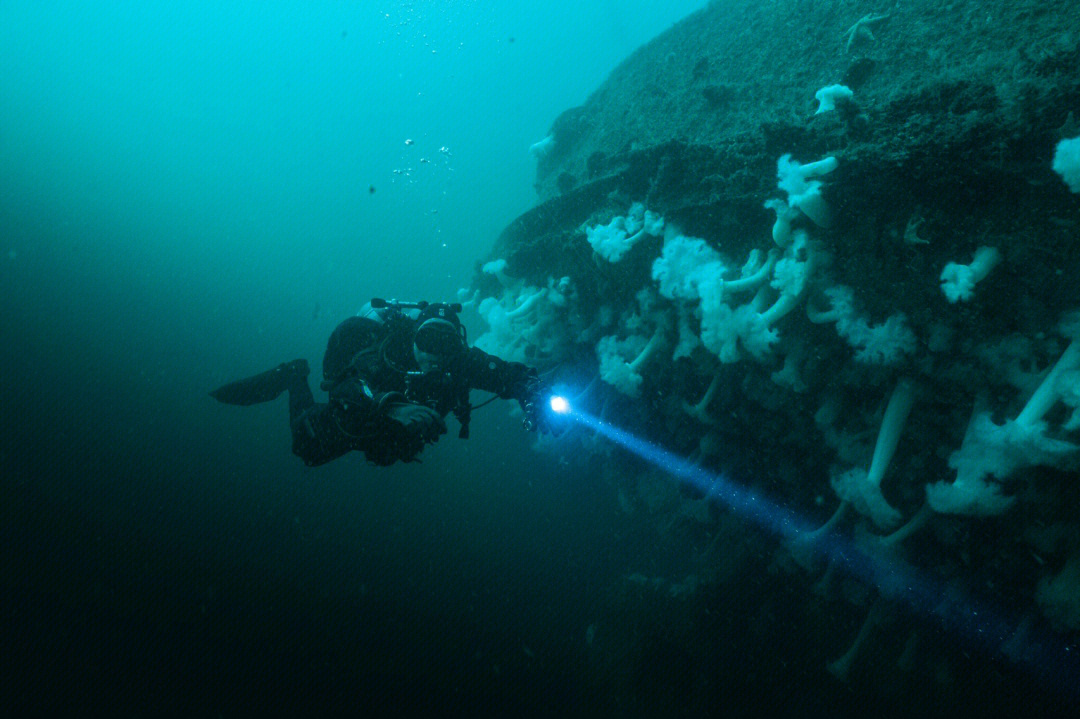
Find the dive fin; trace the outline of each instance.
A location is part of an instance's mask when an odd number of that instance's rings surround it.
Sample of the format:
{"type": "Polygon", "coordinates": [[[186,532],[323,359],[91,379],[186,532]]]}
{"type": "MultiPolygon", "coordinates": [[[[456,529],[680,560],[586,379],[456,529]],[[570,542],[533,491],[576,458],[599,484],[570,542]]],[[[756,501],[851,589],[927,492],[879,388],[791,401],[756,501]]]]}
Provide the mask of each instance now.
{"type": "Polygon", "coordinates": [[[233,405],[246,406],[270,401],[276,398],[289,387],[294,378],[298,377],[306,379],[309,369],[307,360],[299,359],[279,366],[254,376],[228,383],[210,392],[210,396],[223,403],[233,405]]]}

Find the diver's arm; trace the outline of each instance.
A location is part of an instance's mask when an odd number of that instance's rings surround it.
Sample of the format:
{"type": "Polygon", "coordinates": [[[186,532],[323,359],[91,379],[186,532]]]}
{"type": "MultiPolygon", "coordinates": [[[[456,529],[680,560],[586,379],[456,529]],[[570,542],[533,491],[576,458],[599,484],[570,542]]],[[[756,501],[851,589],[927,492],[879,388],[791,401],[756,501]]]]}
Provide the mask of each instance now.
{"type": "Polygon", "coordinates": [[[471,347],[462,359],[461,372],[471,388],[489,391],[504,399],[515,399],[520,403],[524,416],[524,427],[530,431],[537,430],[544,433],[560,434],[566,427],[552,412],[544,408],[550,390],[540,378],[536,369],[517,362],[509,362],[471,347]]]}
{"type": "Polygon", "coordinates": [[[439,414],[425,405],[407,401],[399,392],[373,392],[365,382],[355,377],[335,385],[330,394],[329,410],[338,431],[348,438],[351,448],[364,452],[366,457],[375,464],[386,466],[398,461],[413,461],[426,444],[435,442],[446,430],[446,426],[439,414]]]}
{"type": "Polygon", "coordinates": [[[468,384],[470,388],[494,393],[503,399],[516,399],[524,401],[529,398],[538,379],[537,370],[519,362],[510,362],[484,352],[476,347],[471,347],[460,359],[460,365],[455,373],[460,375],[468,384]]]}

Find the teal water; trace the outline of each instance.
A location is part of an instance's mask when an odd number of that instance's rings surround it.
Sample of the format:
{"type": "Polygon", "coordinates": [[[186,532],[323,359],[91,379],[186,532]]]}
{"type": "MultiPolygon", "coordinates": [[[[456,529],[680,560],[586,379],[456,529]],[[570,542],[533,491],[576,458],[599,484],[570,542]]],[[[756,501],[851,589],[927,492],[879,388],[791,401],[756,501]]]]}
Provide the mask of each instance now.
{"type": "MultiPolygon", "coordinates": [[[[852,348],[833,329],[806,322],[780,331],[815,389],[805,395],[766,362],[726,366],[706,353],[650,367],[639,397],[600,385],[580,406],[679,453],[655,465],[578,428],[539,449],[506,401],[477,410],[467,442],[455,437],[457,427],[422,455],[423,463],[376,468],[355,453],[313,470],[291,454],[285,398],[247,409],[218,405],[208,390],[301,356],[317,370],[329,334],[373,296],[452,301],[489,258],[500,231],[522,216],[501,251],[524,282],[505,291],[489,276],[482,284],[510,311],[554,270],[574,266],[566,293],[573,312],[520,315],[527,341],[497,336],[499,350],[545,361],[540,327],[572,333],[608,313],[600,304],[633,302],[627,283],[647,283],[649,263],[660,251],[658,236],[617,268],[568,241],[636,201],[698,227],[742,263],[743,247],[770,247],[762,202],[775,197],[774,158],[803,142],[801,161],[841,140],[840,169],[825,185],[837,193],[845,171],[859,173],[865,117],[814,115],[806,69],[871,71],[858,91],[870,115],[908,127],[930,148],[908,156],[855,196],[830,238],[839,249],[818,282],[860,282],[858,296],[884,320],[883,302],[904,300],[913,326],[932,312],[967,334],[1001,339],[1009,374],[1024,380],[1059,352],[1058,314],[1074,307],[1068,229],[1075,228],[1075,200],[1049,168],[1050,133],[1078,133],[1073,110],[1079,91],[1066,70],[1078,55],[1063,5],[970,0],[944,4],[714,0],[701,20],[636,54],[590,104],[582,134],[563,113],[582,104],[629,55],[706,2],[0,2],[0,707],[13,716],[1048,716],[1076,696],[1076,624],[1070,633],[1048,626],[1038,590],[1075,546],[1075,469],[1038,479],[1061,494],[1030,495],[999,522],[938,516],[911,539],[904,554],[921,573],[859,574],[857,551],[847,570],[812,574],[798,567],[769,518],[826,516],[834,505],[829,464],[857,465],[879,428],[875,409],[892,381],[844,376],[852,348]],[[1006,259],[978,291],[983,304],[945,306],[936,275],[945,261],[968,259],[974,236],[990,226],[1006,259]],[[780,503],[737,517],[739,502],[692,501],[713,490],[714,469],[756,497],[780,503]],[[977,36],[994,71],[982,79],[952,76],[977,36]],[[791,102],[738,94],[739,62],[759,69],[748,87],[790,92],[791,102]],[[559,124],[567,151],[538,164],[528,149],[559,124]],[[901,255],[916,295],[877,276],[901,255]],[[859,636],[870,637],[847,673],[835,662],[859,636]],[[1017,92],[1026,114],[983,114],[1017,92]],[[983,145],[998,143],[1022,160],[1021,172],[983,145]],[[643,146],[677,127],[676,141],[662,153],[643,146]],[[708,430],[682,416],[700,396],[708,430]],[[863,217],[881,217],[874,243],[863,235],[863,217]]],[[[918,398],[891,485],[905,513],[923,501],[922,482],[941,477],[978,393],[1002,410],[1028,393],[957,355],[949,366],[944,335],[927,344],[916,366],[923,377],[942,372],[948,392],[918,398]]],[[[560,380],[599,371],[589,330],[562,339],[560,380]]],[[[487,327],[471,308],[463,317],[475,341],[487,327]]],[[[830,548],[832,568],[852,545],[830,548]]]]}
{"type": "Polygon", "coordinates": [[[222,382],[300,356],[317,364],[331,328],[374,295],[437,300],[468,284],[501,228],[536,202],[530,147],[564,109],[578,104],[634,49],[704,2],[557,2],[217,3],[201,1],[166,5],[130,2],[0,3],[0,320],[3,509],[2,692],[14,713],[217,716],[273,712],[355,713],[392,708],[573,707],[585,711],[608,701],[590,689],[585,638],[606,577],[624,572],[643,548],[612,518],[614,501],[554,457],[534,454],[518,422],[500,404],[479,412],[469,442],[444,442],[419,465],[376,470],[356,455],[312,471],[291,456],[284,400],[244,411],[218,406],[205,393],[222,382]]]}

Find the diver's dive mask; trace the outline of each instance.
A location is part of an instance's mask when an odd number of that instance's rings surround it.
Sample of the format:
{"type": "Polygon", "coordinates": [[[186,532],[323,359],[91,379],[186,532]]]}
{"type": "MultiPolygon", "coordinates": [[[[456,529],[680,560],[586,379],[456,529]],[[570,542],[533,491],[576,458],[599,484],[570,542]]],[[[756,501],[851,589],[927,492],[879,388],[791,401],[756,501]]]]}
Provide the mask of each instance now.
{"type": "Polygon", "coordinates": [[[455,314],[448,308],[440,313],[440,305],[429,305],[421,314],[413,341],[413,354],[422,373],[445,370],[452,361],[465,353],[467,347],[463,329],[455,314]]]}

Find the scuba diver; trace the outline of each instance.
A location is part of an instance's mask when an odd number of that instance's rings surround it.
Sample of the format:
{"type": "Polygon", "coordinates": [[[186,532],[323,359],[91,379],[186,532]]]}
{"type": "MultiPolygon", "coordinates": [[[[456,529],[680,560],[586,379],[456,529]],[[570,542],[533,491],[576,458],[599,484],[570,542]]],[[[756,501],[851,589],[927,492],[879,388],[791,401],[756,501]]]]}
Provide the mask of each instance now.
{"type": "Polygon", "coordinates": [[[227,384],[209,393],[220,402],[243,406],[270,401],[288,390],[293,452],[309,466],[318,466],[354,450],[363,452],[368,460],[379,466],[414,461],[427,444],[433,443],[448,430],[443,417],[452,412],[460,423],[459,437],[468,437],[471,388],[495,393],[495,398],[516,399],[524,410],[526,430],[558,431],[542,404],[546,392],[536,370],[520,363],[506,361],[468,345],[465,329],[459,320],[460,304],[388,301],[375,298],[360,313],[341,322],[331,334],[323,360],[323,380],[319,386],[330,394],[328,403],[316,403],[308,383],[309,363],[300,358],[251,377],[227,384]]]}

